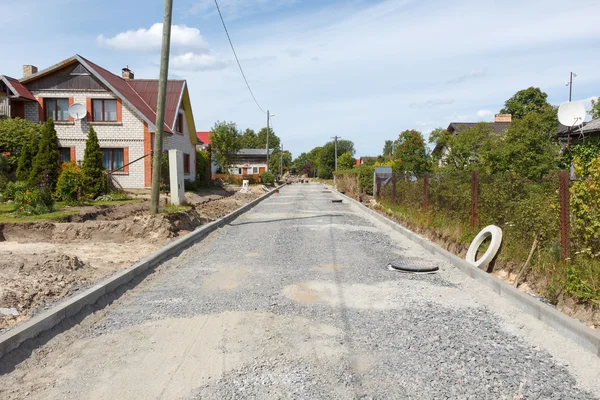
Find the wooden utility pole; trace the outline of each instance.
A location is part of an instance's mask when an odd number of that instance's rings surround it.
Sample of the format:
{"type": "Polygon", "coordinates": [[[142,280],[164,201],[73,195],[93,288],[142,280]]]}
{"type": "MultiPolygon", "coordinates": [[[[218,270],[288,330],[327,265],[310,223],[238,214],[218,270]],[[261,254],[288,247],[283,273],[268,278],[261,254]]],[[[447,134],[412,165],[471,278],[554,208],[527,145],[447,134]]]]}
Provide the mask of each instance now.
{"type": "Polygon", "coordinates": [[[283,175],[282,163],[283,153],[283,143],[281,143],[280,158],[280,180],[283,175]]]}
{"type": "Polygon", "coordinates": [[[267,131],[266,144],[267,160],[266,171],[269,171],[269,144],[270,118],[270,113],[268,109],[267,111],[267,131]]]}
{"type": "Polygon", "coordinates": [[[173,0],[165,0],[163,30],[161,59],[157,106],[155,136],[154,140],[153,155],[152,181],[150,210],[151,214],[157,214],[159,208],[161,167],[161,161],[163,148],[164,125],[166,94],[169,63],[170,45],[172,14],[172,6],[173,0]]]}
{"type": "Polygon", "coordinates": [[[338,139],[342,138],[338,136],[334,136],[333,138],[335,141],[335,151],[334,149],[335,155],[335,171],[339,170],[338,169],[338,162],[337,157],[338,159],[337,152],[337,147],[338,139]]]}

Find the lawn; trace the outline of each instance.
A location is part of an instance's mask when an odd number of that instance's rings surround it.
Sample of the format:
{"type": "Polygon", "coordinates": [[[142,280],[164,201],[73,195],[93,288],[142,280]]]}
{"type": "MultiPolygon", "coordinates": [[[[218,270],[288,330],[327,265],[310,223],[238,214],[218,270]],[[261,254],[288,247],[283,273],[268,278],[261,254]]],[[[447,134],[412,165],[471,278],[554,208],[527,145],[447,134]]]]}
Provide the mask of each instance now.
{"type": "Polygon", "coordinates": [[[124,200],[100,201],[87,203],[80,206],[68,206],[63,202],[56,202],[54,207],[55,209],[53,212],[44,214],[27,216],[23,215],[17,215],[13,214],[14,208],[13,204],[0,203],[0,223],[28,222],[45,221],[64,221],[70,216],[78,214],[82,207],[91,206],[114,206],[142,202],[142,199],[128,199],[124,200]]]}

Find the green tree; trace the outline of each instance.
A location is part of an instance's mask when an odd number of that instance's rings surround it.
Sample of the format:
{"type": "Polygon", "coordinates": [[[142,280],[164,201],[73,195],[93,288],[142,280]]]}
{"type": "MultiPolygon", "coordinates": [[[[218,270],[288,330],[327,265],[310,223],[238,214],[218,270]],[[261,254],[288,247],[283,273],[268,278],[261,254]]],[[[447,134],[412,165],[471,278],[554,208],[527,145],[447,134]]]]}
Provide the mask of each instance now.
{"type": "Polygon", "coordinates": [[[355,163],[355,159],[354,158],[351,154],[346,152],[347,153],[345,153],[338,157],[338,170],[347,170],[352,169],[355,163]]]}
{"type": "Polygon", "coordinates": [[[443,163],[448,167],[459,171],[463,171],[475,169],[486,169],[490,172],[495,169],[496,159],[498,157],[497,150],[501,147],[499,143],[501,137],[495,133],[490,124],[482,122],[470,128],[462,130],[457,134],[448,136],[446,144],[450,149],[443,163]]]}
{"type": "Polygon", "coordinates": [[[32,163],[32,169],[28,179],[31,186],[40,186],[50,191],[53,191],[57,183],[59,171],[59,157],[56,132],[53,121],[50,117],[47,122],[42,125],[38,151],[32,163]]]}
{"type": "Polygon", "coordinates": [[[258,146],[258,139],[257,135],[254,131],[254,130],[248,128],[244,132],[239,138],[240,144],[240,148],[246,148],[250,149],[259,148],[263,148],[258,146]]]}
{"type": "Polygon", "coordinates": [[[521,90],[514,94],[510,99],[506,100],[505,105],[500,111],[500,113],[511,114],[513,119],[519,119],[524,118],[529,112],[544,113],[553,107],[547,102],[547,94],[538,88],[530,87],[529,88],[521,90]]]}
{"type": "Polygon", "coordinates": [[[91,198],[95,198],[106,190],[106,179],[105,170],[103,164],[103,155],[99,143],[97,135],[93,127],[90,126],[83,159],[82,168],[82,178],[86,194],[91,198]]]}
{"type": "Polygon", "coordinates": [[[40,129],[40,125],[31,122],[20,118],[16,118],[12,119],[9,118],[5,119],[0,119],[0,154],[4,154],[9,167],[13,172],[17,167],[22,147],[30,141],[32,133],[37,133],[39,138],[40,129]]]}
{"type": "Polygon", "coordinates": [[[235,155],[240,149],[239,132],[235,123],[231,122],[217,121],[212,129],[211,142],[212,152],[218,165],[227,173],[232,164],[232,160],[235,155]]]}
{"type": "Polygon", "coordinates": [[[415,130],[406,130],[401,132],[398,138],[394,143],[394,171],[399,172],[409,171],[416,173],[423,173],[431,170],[431,158],[425,143],[425,141],[421,133],[415,130]]]}
{"type": "Polygon", "coordinates": [[[386,140],[384,145],[383,152],[383,156],[392,156],[393,154],[393,148],[394,148],[392,140],[386,140]]]}
{"type": "Polygon", "coordinates": [[[196,169],[197,181],[200,185],[204,186],[208,185],[211,178],[211,167],[210,152],[203,150],[205,151],[196,151],[196,169]]]}
{"type": "Polygon", "coordinates": [[[275,173],[279,174],[280,168],[280,163],[282,166],[284,171],[289,169],[292,164],[292,156],[290,152],[285,149],[282,153],[280,150],[276,150],[270,155],[269,162],[269,170],[275,173]]]}
{"type": "Polygon", "coordinates": [[[595,98],[597,99],[592,99],[591,102],[592,107],[590,111],[588,112],[592,119],[596,119],[600,118],[600,98],[595,98]]]}
{"type": "MultiPolygon", "coordinates": [[[[265,127],[258,132],[255,144],[255,148],[266,148],[267,132],[267,128],[265,127]]],[[[280,139],[275,133],[272,128],[269,128],[269,149],[275,150],[280,148],[280,139]]]]}
{"type": "Polygon", "coordinates": [[[36,130],[31,130],[29,139],[23,146],[19,157],[18,164],[16,172],[17,180],[22,181],[27,181],[29,178],[32,169],[33,161],[37,153],[39,145],[39,132],[36,130]]]}
{"type": "Polygon", "coordinates": [[[444,149],[448,148],[452,135],[446,128],[436,128],[430,133],[428,142],[435,145],[431,154],[433,161],[439,161],[443,155],[442,153],[444,149]]]}
{"type": "MultiPolygon", "coordinates": [[[[327,143],[319,150],[316,165],[317,163],[317,173],[320,178],[325,179],[331,179],[333,175],[333,171],[335,170],[335,143],[332,141],[327,143]]],[[[340,155],[349,152],[352,157],[355,152],[353,142],[348,140],[338,140],[337,149],[337,154],[340,155]]]]}

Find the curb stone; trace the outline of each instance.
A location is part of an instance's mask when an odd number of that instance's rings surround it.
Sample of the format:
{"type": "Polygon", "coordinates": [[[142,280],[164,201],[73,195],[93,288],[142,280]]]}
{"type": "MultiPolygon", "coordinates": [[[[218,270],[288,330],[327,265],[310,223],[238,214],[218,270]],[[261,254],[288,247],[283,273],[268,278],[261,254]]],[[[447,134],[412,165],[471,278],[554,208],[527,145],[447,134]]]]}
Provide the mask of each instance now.
{"type": "Polygon", "coordinates": [[[509,300],[521,310],[552,327],[562,335],[570,339],[600,358],[600,333],[581,322],[566,315],[554,308],[517,289],[498,278],[470,265],[464,260],[415,233],[349,197],[336,191],[335,195],[356,205],[363,211],[369,214],[433,254],[438,256],[450,263],[465,274],[489,287],[497,294],[509,300]]]}
{"type": "Polygon", "coordinates": [[[152,254],[142,259],[130,267],[117,273],[75,296],[66,299],[50,309],[0,335],[0,359],[9,352],[19,347],[21,343],[29,339],[33,339],[41,333],[52,328],[60,323],[64,319],[74,316],[86,306],[95,304],[101,297],[114,291],[121,286],[127,283],[140,274],[157,266],[174,255],[198,242],[217,229],[225,225],[252,208],[275,193],[275,189],[281,189],[285,184],[273,189],[269,192],[223,217],[200,227],[188,234],[167,244],[152,254]]]}

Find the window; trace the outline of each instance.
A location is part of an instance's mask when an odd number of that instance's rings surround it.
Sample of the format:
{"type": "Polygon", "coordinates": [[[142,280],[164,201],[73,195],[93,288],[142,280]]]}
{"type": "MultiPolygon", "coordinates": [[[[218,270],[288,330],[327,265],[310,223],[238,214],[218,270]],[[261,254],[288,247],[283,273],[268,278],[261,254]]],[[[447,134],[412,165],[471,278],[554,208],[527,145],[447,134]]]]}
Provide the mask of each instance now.
{"type": "Polygon", "coordinates": [[[190,172],[190,155],[184,153],[183,155],[184,173],[185,174],[189,174],[190,172]]]}
{"type": "Polygon", "coordinates": [[[92,102],[92,120],[98,122],[117,122],[117,100],[104,100],[94,99],[92,102]]]}
{"type": "Polygon", "coordinates": [[[255,174],[259,173],[258,172],[258,167],[253,167],[252,169],[252,173],[255,174]]]}
{"type": "Polygon", "coordinates": [[[180,112],[177,117],[176,124],[176,132],[181,133],[185,132],[184,131],[183,116],[180,112]]]}
{"type": "Polygon", "coordinates": [[[59,151],[60,164],[61,163],[70,163],[71,161],[71,148],[67,147],[62,147],[58,149],[59,151]]]}
{"type": "Polygon", "coordinates": [[[113,171],[122,168],[124,165],[124,148],[112,148],[110,149],[101,149],[103,156],[103,165],[105,169],[109,171],[113,171]]]}
{"type": "Polygon", "coordinates": [[[69,115],[68,111],[69,105],[69,101],[67,98],[61,99],[56,99],[48,98],[44,100],[44,106],[46,113],[46,119],[52,118],[55,121],[69,121],[69,115]]]}

